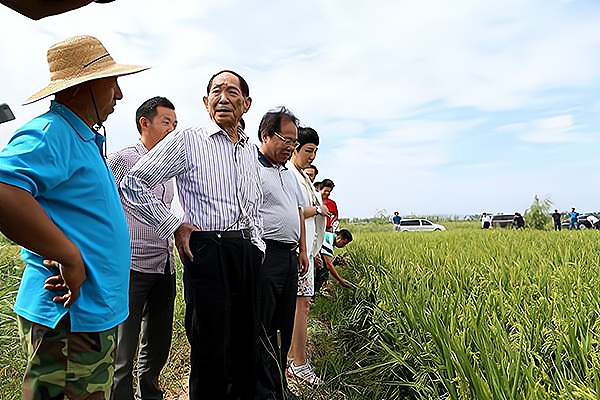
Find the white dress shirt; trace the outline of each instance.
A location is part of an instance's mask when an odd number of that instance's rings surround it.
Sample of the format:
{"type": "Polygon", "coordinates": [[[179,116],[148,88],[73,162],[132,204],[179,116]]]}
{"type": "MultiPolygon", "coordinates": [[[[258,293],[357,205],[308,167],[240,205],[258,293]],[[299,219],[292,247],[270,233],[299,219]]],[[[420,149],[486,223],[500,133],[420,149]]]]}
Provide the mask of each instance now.
{"type": "Polygon", "coordinates": [[[120,186],[124,197],[140,215],[154,227],[161,238],[168,238],[184,222],[190,223],[202,230],[217,231],[251,229],[251,242],[264,252],[265,246],[263,240],[263,223],[259,211],[263,198],[258,170],[259,166],[256,147],[248,143],[248,138],[242,130],[238,128],[239,140],[235,145],[226,133],[214,122],[205,128],[190,128],[172,132],[136,163],[130,171],[123,179],[120,186]],[[170,211],[155,195],[152,190],[157,185],[175,176],[179,199],[184,213],[183,221],[170,211]]]}

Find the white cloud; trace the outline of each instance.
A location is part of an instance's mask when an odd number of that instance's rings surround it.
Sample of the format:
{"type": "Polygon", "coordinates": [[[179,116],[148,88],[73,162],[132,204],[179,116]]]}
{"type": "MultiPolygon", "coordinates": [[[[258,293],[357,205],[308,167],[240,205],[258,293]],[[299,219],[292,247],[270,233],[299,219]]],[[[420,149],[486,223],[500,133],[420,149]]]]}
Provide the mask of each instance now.
{"type": "MultiPolygon", "coordinates": [[[[274,105],[285,104],[295,112],[303,123],[314,127],[322,136],[318,160],[322,173],[340,180],[336,189],[349,215],[368,215],[391,199],[405,199],[415,210],[420,207],[447,213],[467,205],[478,211],[477,201],[487,201],[480,190],[485,181],[476,172],[484,171],[490,179],[510,182],[512,172],[493,160],[483,161],[475,157],[483,143],[500,140],[517,156],[525,145],[529,162],[543,164],[549,152],[561,152],[562,146],[598,140],[598,99],[600,91],[600,31],[597,24],[599,2],[481,1],[363,1],[317,0],[312,1],[188,0],[123,0],[104,5],[93,4],[73,12],[33,22],[0,5],[0,36],[9,39],[0,41],[0,102],[9,102],[19,120],[0,125],[0,146],[7,142],[10,132],[35,115],[45,111],[48,101],[20,108],[19,102],[49,82],[45,56],[48,46],[69,36],[83,33],[98,36],[118,62],[152,65],[152,70],[119,80],[125,96],[107,122],[110,151],[138,140],[131,117],[142,100],[160,94],[174,101],[181,126],[191,125],[207,120],[201,100],[208,78],[219,69],[232,68],[243,74],[249,82],[254,104],[245,119],[252,139],[262,114],[274,105]],[[390,183],[394,178],[413,183],[427,193],[431,187],[445,186],[448,195],[410,198],[390,183]],[[364,196],[360,189],[376,184],[384,189],[378,196],[364,196]],[[544,142],[544,152],[533,146],[544,142]],[[461,167],[462,176],[451,176],[461,167]]],[[[556,167],[590,180],[593,172],[588,168],[557,156],[556,167]]],[[[529,199],[528,186],[512,185],[505,197],[529,199]]],[[[568,177],[561,175],[537,179],[542,186],[568,177]]]]}

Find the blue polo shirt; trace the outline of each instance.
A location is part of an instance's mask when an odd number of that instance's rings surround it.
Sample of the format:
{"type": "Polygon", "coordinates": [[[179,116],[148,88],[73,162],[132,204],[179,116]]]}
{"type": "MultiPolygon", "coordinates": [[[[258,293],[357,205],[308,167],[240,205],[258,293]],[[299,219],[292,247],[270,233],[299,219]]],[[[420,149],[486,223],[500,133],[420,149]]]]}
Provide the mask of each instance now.
{"type": "Polygon", "coordinates": [[[44,281],[56,272],[43,265],[43,257],[23,247],[21,254],[26,264],[14,309],[17,314],[30,321],[54,328],[65,314],[69,313],[72,332],[98,332],[113,328],[128,317],[128,304],[130,245],[128,228],[113,176],[101,154],[104,137],[96,133],[63,104],[53,101],[48,112],[35,118],[17,130],[5,148],[0,151],[0,182],[20,188],[30,193],[45,211],[51,219],[80,250],[86,269],[86,279],[80,288],[80,296],[69,309],[51,300],[57,294],[43,288],[44,281]]]}

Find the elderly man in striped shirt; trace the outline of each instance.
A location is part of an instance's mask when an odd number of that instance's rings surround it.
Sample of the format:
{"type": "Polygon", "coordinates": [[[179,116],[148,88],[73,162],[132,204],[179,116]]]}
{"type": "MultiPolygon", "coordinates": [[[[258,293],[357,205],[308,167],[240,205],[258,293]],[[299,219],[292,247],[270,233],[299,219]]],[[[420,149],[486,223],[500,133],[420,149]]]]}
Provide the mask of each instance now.
{"type": "Polygon", "coordinates": [[[261,144],[259,153],[261,185],[264,195],[261,211],[264,221],[264,237],[266,245],[266,255],[259,273],[258,286],[260,343],[259,347],[260,361],[258,375],[256,400],[276,399],[281,400],[293,397],[287,388],[285,377],[285,367],[293,333],[299,268],[303,275],[308,269],[309,264],[306,251],[303,209],[305,205],[304,197],[293,172],[285,166],[297,144],[297,128],[298,120],[286,107],[279,107],[266,112],[261,121],[258,134],[261,144]]]}
{"type": "Polygon", "coordinates": [[[256,382],[256,354],[258,326],[256,316],[256,278],[265,248],[263,240],[263,223],[259,211],[263,198],[259,177],[256,146],[250,145],[240,125],[241,116],[251,107],[249,88],[244,78],[234,71],[225,70],[217,73],[209,80],[204,103],[212,122],[205,128],[192,128],[173,132],[139,161],[121,183],[123,193],[128,202],[157,230],[159,237],[166,238],[174,233],[175,242],[184,266],[184,284],[186,307],[185,327],[191,349],[191,369],[189,381],[189,399],[253,399],[256,382]],[[152,188],[175,176],[180,202],[184,212],[183,220],[174,215],[153,193],[152,188]]]}
{"type": "MultiPolygon", "coordinates": [[[[133,387],[133,364],[141,332],[142,341],[138,357],[138,381],[136,398],[147,399],[161,399],[163,394],[158,385],[159,374],[167,361],[171,343],[174,303],[176,291],[175,273],[172,240],[159,238],[154,228],[136,214],[128,203],[123,200],[123,193],[119,190],[129,228],[132,250],[129,293],[129,318],[118,326],[113,389],[111,398],[117,400],[134,400],[133,387]]],[[[154,97],[141,104],[136,113],[136,123],[141,139],[133,146],[127,147],[108,156],[108,162],[118,185],[138,160],[175,129],[177,122],[174,106],[169,100],[163,97],[154,97]]],[[[173,183],[170,179],[154,188],[154,194],[165,206],[170,208],[174,195],[173,183]]]]}

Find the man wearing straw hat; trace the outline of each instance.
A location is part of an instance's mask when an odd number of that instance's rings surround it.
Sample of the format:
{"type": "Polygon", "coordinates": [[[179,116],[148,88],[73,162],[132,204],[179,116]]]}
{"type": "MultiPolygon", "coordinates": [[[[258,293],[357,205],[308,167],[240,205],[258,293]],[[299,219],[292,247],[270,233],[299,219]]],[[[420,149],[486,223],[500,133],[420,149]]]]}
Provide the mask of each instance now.
{"type": "Polygon", "coordinates": [[[105,138],[97,132],[122,96],[116,77],[140,72],[148,67],[117,64],[98,40],[89,36],[79,36],[57,43],[49,49],[47,55],[51,77],[50,84],[27,99],[25,105],[55,94],[48,112],[33,119],[17,130],[0,154],[0,230],[8,237],[22,246],[22,257],[26,264],[14,309],[18,317],[20,333],[28,361],[23,386],[23,399],[109,399],[112,382],[116,326],[127,317],[130,250],[128,228],[114,180],[102,153],[105,138]]]}

